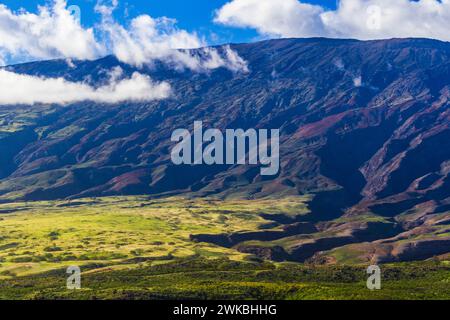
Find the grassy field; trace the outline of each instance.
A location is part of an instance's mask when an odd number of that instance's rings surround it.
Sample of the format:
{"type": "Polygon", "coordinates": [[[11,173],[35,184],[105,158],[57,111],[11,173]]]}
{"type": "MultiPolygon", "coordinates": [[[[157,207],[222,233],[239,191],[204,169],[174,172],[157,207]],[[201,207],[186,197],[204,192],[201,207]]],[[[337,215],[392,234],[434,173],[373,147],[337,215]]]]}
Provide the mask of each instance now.
{"type": "Polygon", "coordinates": [[[303,198],[287,198],[283,200],[234,201],[192,200],[177,198],[150,200],[144,197],[109,197],[69,201],[0,204],[0,299],[155,299],[178,298],[223,299],[395,299],[450,299],[450,265],[445,261],[433,261],[384,266],[383,275],[383,290],[372,292],[366,288],[365,266],[317,266],[288,263],[265,262],[253,256],[207,243],[197,243],[190,240],[190,235],[262,230],[269,222],[260,217],[259,213],[295,215],[308,213],[303,198]],[[75,291],[66,290],[66,268],[72,264],[82,268],[82,289],[75,291]]]}
{"type": "Polygon", "coordinates": [[[119,269],[124,263],[129,268],[129,260],[137,257],[162,260],[200,255],[206,257],[228,257],[233,260],[243,260],[245,256],[236,251],[204,243],[196,243],[189,240],[190,234],[207,233],[218,233],[256,230],[269,222],[259,217],[258,212],[296,214],[307,211],[302,199],[270,200],[254,202],[240,201],[189,200],[177,198],[150,201],[142,197],[107,197],[109,198],[85,199],[79,201],[14,203],[0,205],[0,279],[16,276],[30,275],[69,265],[80,265],[100,263],[119,269]]]}

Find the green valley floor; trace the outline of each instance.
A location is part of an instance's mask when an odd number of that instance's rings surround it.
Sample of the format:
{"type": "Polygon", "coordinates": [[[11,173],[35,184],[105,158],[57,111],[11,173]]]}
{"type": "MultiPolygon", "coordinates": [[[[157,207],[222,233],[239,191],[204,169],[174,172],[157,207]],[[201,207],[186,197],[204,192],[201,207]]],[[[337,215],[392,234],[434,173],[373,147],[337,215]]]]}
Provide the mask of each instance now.
{"type": "Polygon", "coordinates": [[[261,213],[294,218],[309,213],[306,204],[308,197],[246,201],[242,200],[192,199],[179,198],[149,199],[145,197],[107,197],[64,201],[25,202],[0,204],[0,299],[450,299],[450,258],[443,256],[418,262],[382,264],[382,289],[373,291],[366,288],[368,264],[363,262],[327,264],[266,261],[252,254],[240,252],[234,247],[226,247],[192,240],[195,234],[230,234],[278,228],[271,221],[261,217],[261,213]],[[80,290],[67,290],[67,266],[79,266],[82,270],[80,290]]]}

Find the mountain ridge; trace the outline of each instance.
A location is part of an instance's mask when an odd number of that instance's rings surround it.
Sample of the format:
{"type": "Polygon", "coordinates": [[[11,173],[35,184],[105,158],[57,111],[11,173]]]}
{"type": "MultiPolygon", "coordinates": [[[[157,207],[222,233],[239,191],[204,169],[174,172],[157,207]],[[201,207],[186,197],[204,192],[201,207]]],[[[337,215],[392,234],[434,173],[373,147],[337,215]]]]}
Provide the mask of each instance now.
{"type": "Polygon", "coordinates": [[[64,60],[31,63],[8,67],[11,72],[48,77],[62,77],[70,81],[83,81],[93,86],[100,86],[113,68],[120,67],[125,77],[137,71],[149,76],[155,81],[167,81],[172,88],[173,96],[160,101],[108,104],[86,102],[64,105],[0,106],[0,202],[66,199],[123,195],[210,197],[224,199],[245,199],[307,197],[309,213],[294,217],[261,213],[262,218],[269,221],[270,229],[232,234],[191,234],[191,241],[209,242],[273,260],[324,263],[355,261],[376,263],[425,259],[448,253],[450,203],[450,43],[424,39],[399,39],[371,41],[328,39],[282,39],[230,46],[248,63],[249,73],[233,72],[225,68],[196,72],[160,63],[138,69],[119,62],[113,55],[94,61],[72,61],[70,65],[64,60]],[[259,165],[175,166],[170,159],[172,131],[181,128],[191,131],[194,121],[202,120],[206,128],[229,129],[280,129],[280,173],[275,176],[261,176],[259,165]]]}
{"type": "MultiPolygon", "coordinates": [[[[89,102],[65,106],[28,106],[22,108],[35,118],[35,113],[46,114],[35,123],[19,120],[20,130],[2,139],[2,145],[10,147],[7,140],[18,134],[24,149],[3,160],[4,168],[1,176],[0,192],[5,200],[16,192],[25,189],[20,179],[47,174],[42,180],[56,179],[61,186],[54,192],[45,191],[54,189],[40,186],[25,194],[21,199],[57,198],[122,194],[167,194],[188,193],[230,196],[230,189],[239,189],[238,184],[245,185],[243,197],[303,194],[337,190],[353,200],[342,204],[344,209],[350,202],[354,210],[365,210],[364,201],[378,204],[379,196],[407,198],[404,193],[410,185],[386,192],[391,174],[384,178],[380,167],[401,147],[402,138],[382,136],[394,133],[400,123],[408,128],[399,118],[409,117],[412,122],[421,111],[424,116],[442,118],[438,124],[425,124],[439,131],[436,140],[445,144],[447,136],[446,114],[434,109],[424,110],[422,106],[438,96],[443,100],[447,98],[445,78],[448,66],[446,58],[450,56],[450,43],[426,39],[400,39],[367,41],[314,38],[272,40],[231,46],[249,63],[250,74],[235,74],[223,69],[203,73],[170,70],[162,65],[139,69],[157,81],[169,81],[176,92],[175,96],[164,101],[145,103],[126,103],[119,106],[101,105],[89,102]],[[252,127],[282,128],[282,174],[272,182],[262,181],[251,167],[218,168],[198,167],[187,169],[201,172],[199,181],[185,173],[185,181],[176,181],[175,177],[186,168],[171,166],[168,162],[169,128],[187,127],[202,116],[217,128],[252,127]],[[367,144],[352,168],[346,168],[344,163],[328,163],[333,156],[343,157],[352,150],[352,144],[363,141],[367,144]],[[340,147],[334,151],[332,144],[310,153],[307,147],[325,139],[340,147]],[[83,178],[84,165],[92,160],[95,179],[83,178]],[[74,181],[65,184],[63,177],[68,166],[81,166],[71,172],[74,181]],[[345,135],[346,126],[356,126],[368,130],[362,136],[350,129],[345,135]],[[177,122],[177,117],[185,118],[191,108],[193,112],[190,121],[177,122]],[[165,123],[158,135],[147,128],[165,123]],[[296,153],[307,164],[299,166],[291,155],[296,153]],[[117,151],[120,143],[131,144],[131,150],[117,151]],[[159,140],[158,152],[149,152],[155,140],[159,140]],[[106,154],[104,160],[94,161],[94,153],[106,154]],[[167,163],[155,168],[154,159],[167,163]],[[100,118],[94,110],[100,106],[103,110],[100,118]],[[94,124],[102,124],[106,130],[94,129],[94,124]],[[127,151],[135,161],[125,162],[127,151]],[[339,123],[349,122],[331,133],[339,123]],[[69,117],[71,121],[61,120],[61,114],[69,117]],[[56,119],[52,127],[42,126],[56,119]],[[92,117],[76,115],[85,111],[92,117]],[[114,156],[107,148],[117,148],[114,156]],[[383,150],[383,143],[389,143],[388,150],[383,150]],[[377,171],[378,179],[369,179],[377,171]],[[241,85],[250,93],[242,92],[241,85]],[[134,115],[143,119],[135,121],[134,115]],[[359,209],[357,198],[361,198],[359,209]]],[[[110,67],[121,66],[127,75],[138,69],[121,63],[111,55],[95,61],[74,61],[75,67],[71,68],[62,60],[30,63],[7,67],[15,72],[52,77],[61,76],[73,81],[82,81],[89,75],[94,84],[110,67]]],[[[17,110],[7,115],[10,126],[16,126],[15,120],[25,116],[17,110]]],[[[435,164],[431,172],[424,172],[423,176],[438,171],[435,164]]],[[[449,156],[444,151],[441,160],[449,156]]],[[[12,107],[1,107],[6,112],[12,107]]]]}

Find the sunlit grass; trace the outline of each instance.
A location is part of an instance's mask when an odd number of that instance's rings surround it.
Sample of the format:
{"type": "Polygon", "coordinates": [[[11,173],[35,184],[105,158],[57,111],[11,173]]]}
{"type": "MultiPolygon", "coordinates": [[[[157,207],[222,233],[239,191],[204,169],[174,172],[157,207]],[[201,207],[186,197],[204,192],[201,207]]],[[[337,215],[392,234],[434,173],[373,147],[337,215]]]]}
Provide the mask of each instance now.
{"type": "Polygon", "coordinates": [[[212,199],[192,200],[181,198],[150,200],[144,197],[106,197],[106,198],[59,201],[23,202],[0,205],[1,218],[0,223],[0,277],[6,277],[27,275],[55,269],[74,264],[82,265],[94,262],[118,266],[130,259],[138,257],[157,258],[185,257],[196,255],[207,257],[227,257],[240,261],[246,256],[236,251],[205,243],[196,243],[189,240],[190,234],[232,232],[257,230],[259,226],[268,222],[259,216],[260,212],[294,214],[305,211],[304,199],[296,198],[283,200],[237,201],[221,201],[212,199]]]}

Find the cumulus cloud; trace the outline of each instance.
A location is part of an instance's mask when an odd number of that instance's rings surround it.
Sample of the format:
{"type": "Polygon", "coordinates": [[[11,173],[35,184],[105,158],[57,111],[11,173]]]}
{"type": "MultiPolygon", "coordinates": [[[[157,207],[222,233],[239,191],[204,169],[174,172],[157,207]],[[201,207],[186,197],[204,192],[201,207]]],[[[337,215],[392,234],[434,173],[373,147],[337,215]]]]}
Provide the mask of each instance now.
{"type": "MultiPolygon", "coordinates": [[[[0,4],[0,65],[5,65],[11,61],[19,61],[64,58],[69,68],[76,67],[72,59],[93,60],[109,53],[115,54],[120,61],[138,67],[159,61],[178,69],[186,68],[197,71],[204,71],[225,67],[235,72],[248,71],[246,62],[228,46],[218,48],[206,48],[206,42],[195,33],[191,33],[177,28],[175,20],[166,17],[154,18],[144,14],[133,19],[125,27],[113,19],[113,13],[118,5],[118,0],[98,0],[96,10],[101,16],[101,22],[92,28],[84,28],[77,17],[72,14],[66,0],[54,0],[46,5],[40,6],[36,14],[21,10],[14,12],[4,5],[0,4]],[[193,51],[194,48],[203,48],[193,51]]],[[[0,90],[0,104],[6,105],[13,104],[55,103],[64,104],[89,100],[102,103],[116,103],[126,101],[144,101],[167,98],[170,94],[170,86],[167,82],[155,83],[147,76],[137,72],[125,80],[117,69],[112,72],[108,83],[99,87],[94,87],[82,82],[71,82],[61,78],[52,78],[38,77],[14,73],[5,69],[0,69],[0,88],[8,88],[8,90],[0,90]]]]}
{"type": "Polygon", "coordinates": [[[216,12],[215,22],[236,27],[246,27],[253,28],[262,34],[274,36],[295,37],[300,34],[304,37],[316,36],[323,32],[320,15],[323,13],[323,9],[319,6],[302,3],[296,0],[285,0],[281,1],[275,0],[233,0],[225,5],[216,12]]]}
{"type": "Polygon", "coordinates": [[[96,10],[102,15],[102,22],[100,28],[106,36],[111,51],[123,62],[140,67],[155,61],[161,61],[170,64],[176,68],[187,68],[193,70],[215,69],[223,66],[234,71],[246,71],[247,65],[237,54],[228,47],[222,52],[212,48],[205,48],[197,50],[197,54],[193,54],[189,49],[206,47],[206,42],[195,33],[190,33],[185,30],[181,30],[176,27],[177,21],[166,17],[154,18],[148,15],[141,15],[131,20],[130,24],[126,27],[116,22],[112,14],[118,3],[114,0],[112,5],[97,4],[96,10]]]}
{"type": "Polygon", "coordinates": [[[414,37],[423,37],[450,41],[450,0],[420,0],[416,1],[404,0],[339,0],[337,10],[328,10],[318,5],[307,4],[298,0],[231,0],[216,12],[215,22],[226,25],[237,27],[255,28],[261,35],[280,37],[310,37],[315,36],[341,38],[374,39],[414,37]]]}
{"type": "Polygon", "coordinates": [[[170,96],[171,90],[170,86],[167,82],[156,83],[152,81],[150,77],[136,72],[132,74],[130,78],[123,78],[121,68],[116,68],[111,71],[109,79],[105,85],[98,87],[94,87],[82,82],[71,82],[61,78],[49,78],[18,74],[4,69],[0,69],[0,88],[8,88],[8,90],[0,90],[0,104],[4,105],[25,104],[29,105],[38,104],[66,104],[84,101],[91,101],[101,103],[116,103],[130,101],[145,101],[165,99],[170,96]]]}
{"type": "Polygon", "coordinates": [[[118,5],[118,0],[98,0],[96,7],[97,13],[101,15],[101,22],[93,28],[84,28],[68,8],[66,0],[54,0],[46,5],[40,6],[37,14],[27,12],[23,10],[14,13],[4,5],[0,5],[0,65],[4,65],[9,61],[23,61],[33,59],[49,59],[53,58],[80,59],[87,59],[91,60],[110,53],[115,54],[120,61],[139,67],[159,61],[169,64],[177,68],[188,68],[196,71],[213,69],[224,67],[234,71],[247,71],[246,62],[227,46],[219,50],[206,47],[207,42],[196,34],[176,27],[176,20],[165,17],[154,18],[148,15],[141,15],[132,19],[125,25],[120,24],[114,20],[113,14],[118,5]],[[189,49],[198,49],[196,55],[189,49]]]}
{"type": "Polygon", "coordinates": [[[89,28],[86,29],[81,26],[79,22],[70,12],[66,7],[66,1],[62,0],[55,0],[53,6],[40,6],[37,14],[31,13],[25,11],[13,12],[4,5],[0,3],[0,57],[4,64],[6,59],[30,58],[37,59],[46,59],[58,57],[85,59],[92,59],[102,53],[102,49],[95,38],[93,29],[89,28]]]}

